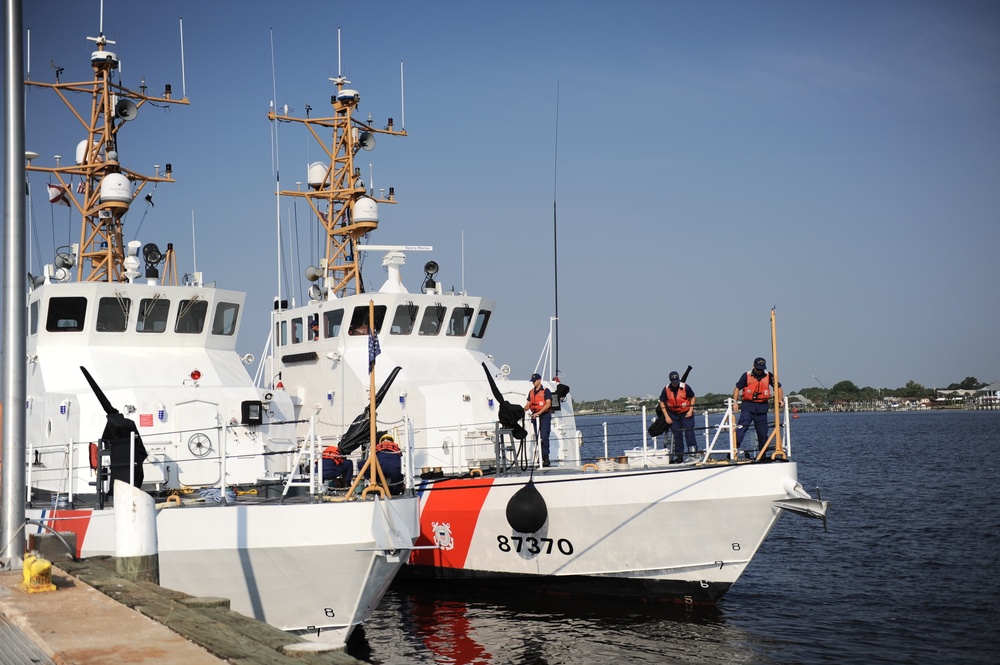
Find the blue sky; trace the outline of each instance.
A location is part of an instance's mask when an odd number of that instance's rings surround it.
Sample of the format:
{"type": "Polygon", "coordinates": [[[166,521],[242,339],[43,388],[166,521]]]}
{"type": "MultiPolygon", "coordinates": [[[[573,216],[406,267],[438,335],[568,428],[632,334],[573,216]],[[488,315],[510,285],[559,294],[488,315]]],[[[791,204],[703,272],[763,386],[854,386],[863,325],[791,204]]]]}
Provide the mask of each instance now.
{"type": "MultiPolygon", "coordinates": [[[[506,2],[109,2],[104,9],[105,34],[116,40],[125,84],[181,87],[178,18],[183,18],[187,94],[192,106],[160,111],[145,107],[119,148],[124,162],[148,174],[153,164],[172,163],[177,184],[157,188],[152,210],[132,209],[126,229],[144,242],[174,243],[182,273],[194,268],[191,217],[195,215],[197,268],[220,286],[249,291],[249,310],[240,339],[241,352],[261,353],[276,278],[274,176],[268,106],[273,96],[301,116],[306,103],[325,112],[337,67],[337,27],[342,29],[342,69],[362,96],[360,111],[400,122],[399,68],[405,66],[405,139],[380,138],[371,156],[376,187],[394,185],[399,205],[383,207],[373,243],[433,244],[433,256],[413,255],[403,278],[416,291],[423,261],[435,258],[442,283],[498,300],[487,350],[525,377],[533,370],[552,316],[553,199],[558,202],[560,371],[579,400],[657,393],[670,370],[693,366],[690,382],[697,392],[727,392],[756,355],[770,356],[769,311],[777,307],[780,379],[792,389],[849,379],[861,386],[898,387],[911,380],[940,387],[973,375],[984,381],[1000,380],[1000,38],[1000,5],[994,2],[506,2]]],[[[33,79],[52,81],[51,61],[64,68],[63,80],[87,80],[99,2],[25,2],[33,79]]],[[[70,156],[79,139],[50,92],[27,94],[27,150],[70,156]]],[[[292,189],[319,152],[298,127],[282,127],[277,135],[283,187],[292,189]]],[[[65,243],[69,221],[37,194],[33,207],[43,262],[51,261],[52,234],[65,243]]],[[[282,224],[297,214],[299,239],[309,238],[307,211],[281,204],[282,224]]],[[[370,290],[380,287],[384,272],[371,260],[365,273],[370,290]]]]}

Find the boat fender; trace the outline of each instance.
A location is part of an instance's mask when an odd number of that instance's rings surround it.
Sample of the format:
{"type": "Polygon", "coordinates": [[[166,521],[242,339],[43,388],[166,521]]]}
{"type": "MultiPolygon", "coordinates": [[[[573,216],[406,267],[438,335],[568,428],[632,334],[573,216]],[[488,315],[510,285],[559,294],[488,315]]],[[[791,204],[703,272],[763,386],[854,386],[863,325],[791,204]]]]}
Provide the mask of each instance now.
{"type": "Polygon", "coordinates": [[[547,507],[543,498],[535,486],[533,481],[529,480],[527,484],[516,492],[509,501],[506,508],[506,516],[508,523],[516,532],[525,533],[535,533],[543,527],[547,520],[547,507]]]}
{"type": "Polygon", "coordinates": [[[98,447],[96,443],[92,442],[89,445],[89,459],[90,467],[92,471],[96,471],[98,467],[98,447]]]}

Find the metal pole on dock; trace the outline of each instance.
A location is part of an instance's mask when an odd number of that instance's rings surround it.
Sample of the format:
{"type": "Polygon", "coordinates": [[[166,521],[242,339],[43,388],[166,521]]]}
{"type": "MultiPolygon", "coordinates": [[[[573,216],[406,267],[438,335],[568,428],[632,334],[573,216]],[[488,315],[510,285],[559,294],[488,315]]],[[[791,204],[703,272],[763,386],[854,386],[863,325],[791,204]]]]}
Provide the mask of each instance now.
{"type": "Polygon", "coordinates": [[[23,563],[25,506],[25,460],[26,418],[24,406],[26,397],[25,278],[25,184],[24,103],[22,29],[22,0],[4,0],[5,57],[4,76],[4,111],[6,120],[4,128],[4,206],[3,345],[2,376],[3,407],[0,484],[0,566],[20,567],[23,563]]]}

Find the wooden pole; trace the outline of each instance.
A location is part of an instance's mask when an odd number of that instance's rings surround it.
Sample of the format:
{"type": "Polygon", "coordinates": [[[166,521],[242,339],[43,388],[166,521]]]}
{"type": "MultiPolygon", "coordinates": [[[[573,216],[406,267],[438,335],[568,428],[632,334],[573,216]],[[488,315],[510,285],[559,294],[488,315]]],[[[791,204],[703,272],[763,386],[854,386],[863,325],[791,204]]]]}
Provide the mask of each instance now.
{"type": "Polygon", "coordinates": [[[781,416],[782,392],[779,387],[780,383],[779,379],[776,334],[776,313],[774,308],[772,308],[770,318],[771,329],[772,361],[774,379],[773,398],[775,421],[774,439],[775,443],[775,449],[771,459],[786,458],[784,450],[781,431],[783,424],[781,416]]]}
{"type": "MultiPolygon", "coordinates": [[[[375,450],[377,433],[376,410],[375,361],[369,348],[369,369],[370,391],[369,416],[370,436],[368,458],[359,470],[358,474],[347,493],[347,499],[353,497],[355,490],[367,472],[369,476],[369,486],[362,491],[362,498],[366,497],[369,492],[378,492],[386,499],[390,494],[387,481],[378,461],[375,450]]],[[[368,324],[369,338],[376,334],[374,318],[374,301],[369,300],[369,320],[368,324]]]]}

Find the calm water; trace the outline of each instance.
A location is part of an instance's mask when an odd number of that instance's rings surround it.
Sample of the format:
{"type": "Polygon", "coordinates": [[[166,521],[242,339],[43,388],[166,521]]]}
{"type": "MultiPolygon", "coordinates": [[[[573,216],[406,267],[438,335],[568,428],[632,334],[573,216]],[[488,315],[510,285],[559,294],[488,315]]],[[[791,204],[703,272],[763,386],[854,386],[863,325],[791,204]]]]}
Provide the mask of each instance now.
{"type": "MultiPolygon", "coordinates": [[[[350,642],[351,655],[375,663],[548,663],[1000,663],[1000,412],[948,412],[885,414],[804,414],[792,424],[794,458],[800,462],[800,481],[811,493],[818,484],[824,498],[832,501],[827,534],[819,522],[785,514],[742,578],[715,608],[687,613],[578,600],[484,596],[404,587],[392,590],[368,626],[350,642]]],[[[616,434],[642,427],[634,417],[592,418],[579,421],[588,436],[583,456],[603,455],[599,423],[608,421],[612,455],[626,445],[616,434]]]]}

